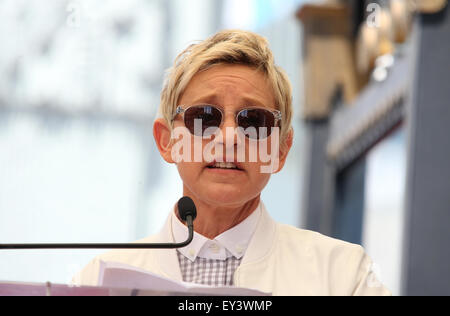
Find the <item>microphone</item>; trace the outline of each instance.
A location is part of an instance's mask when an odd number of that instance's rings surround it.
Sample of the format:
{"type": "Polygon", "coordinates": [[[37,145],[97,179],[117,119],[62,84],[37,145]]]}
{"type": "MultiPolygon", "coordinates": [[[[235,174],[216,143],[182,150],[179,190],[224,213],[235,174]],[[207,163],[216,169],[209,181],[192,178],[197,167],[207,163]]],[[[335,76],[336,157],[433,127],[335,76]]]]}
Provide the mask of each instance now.
{"type": "Polygon", "coordinates": [[[181,218],[188,226],[188,238],[185,242],[179,243],[136,243],[114,244],[0,244],[0,250],[20,250],[43,249],[174,249],[186,247],[191,243],[194,237],[194,231],[193,222],[197,215],[196,207],[192,199],[188,197],[183,197],[178,202],[178,211],[181,218]]]}
{"type": "Polygon", "coordinates": [[[183,221],[187,223],[188,227],[191,226],[193,227],[193,222],[196,218],[197,214],[196,207],[192,199],[188,197],[182,197],[178,202],[178,211],[180,216],[183,221]]]}

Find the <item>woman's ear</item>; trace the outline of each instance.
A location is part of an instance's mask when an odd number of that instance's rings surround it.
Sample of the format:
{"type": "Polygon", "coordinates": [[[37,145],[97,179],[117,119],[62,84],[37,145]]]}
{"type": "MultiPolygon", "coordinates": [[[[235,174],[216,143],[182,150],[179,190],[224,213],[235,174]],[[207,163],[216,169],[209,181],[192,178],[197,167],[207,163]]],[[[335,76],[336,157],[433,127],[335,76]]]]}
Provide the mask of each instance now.
{"type": "Polygon", "coordinates": [[[171,130],[164,119],[157,119],[154,123],[153,129],[153,133],[155,141],[161,156],[166,162],[171,163],[175,163],[172,157],[172,138],[171,140],[172,135],[171,130]]]}
{"type": "Polygon", "coordinates": [[[285,140],[281,143],[279,153],[279,164],[278,168],[274,173],[274,174],[278,173],[282,170],[284,166],[289,152],[293,144],[294,132],[292,128],[291,128],[287,135],[285,140]]]}

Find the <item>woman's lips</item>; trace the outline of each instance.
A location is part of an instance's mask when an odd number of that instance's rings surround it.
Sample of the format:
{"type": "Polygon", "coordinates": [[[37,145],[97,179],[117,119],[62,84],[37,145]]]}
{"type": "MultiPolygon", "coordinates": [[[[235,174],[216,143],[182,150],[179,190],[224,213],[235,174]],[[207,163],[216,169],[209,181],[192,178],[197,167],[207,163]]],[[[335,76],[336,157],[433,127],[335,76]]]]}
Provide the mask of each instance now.
{"type": "Polygon", "coordinates": [[[205,167],[209,168],[230,169],[244,170],[243,166],[238,162],[234,161],[228,161],[224,159],[225,160],[219,161],[214,161],[210,163],[205,167]]]}
{"type": "Polygon", "coordinates": [[[230,175],[234,174],[235,175],[244,172],[244,170],[240,164],[239,163],[231,162],[213,162],[206,166],[207,171],[211,172],[211,173],[227,175],[230,174],[230,175]]]}
{"type": "Polygon", "coordinates": [[[235,175],[233,176],[239,175],[244,173],[244,171],[243,170],[235,169],[231,169],[213,168],[206,168],[206,171],[209,173],[219,175],[235,175]]]}

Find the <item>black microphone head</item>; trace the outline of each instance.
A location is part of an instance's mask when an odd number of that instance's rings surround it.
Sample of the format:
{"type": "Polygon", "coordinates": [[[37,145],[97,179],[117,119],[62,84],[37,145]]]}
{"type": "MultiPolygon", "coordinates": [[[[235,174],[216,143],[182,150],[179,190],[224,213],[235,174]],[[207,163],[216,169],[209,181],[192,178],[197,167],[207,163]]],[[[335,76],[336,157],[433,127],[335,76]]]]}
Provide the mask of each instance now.
{"type": "Polygon", "coordinates": [[[196,207],[192,199],[188,197],[182,197],[178,202],[178,211],[181,218],[184,222],[187,220],[187,216],[192,216],[192,220],[196,220],[195,219],[197,215],[196,207]]]}

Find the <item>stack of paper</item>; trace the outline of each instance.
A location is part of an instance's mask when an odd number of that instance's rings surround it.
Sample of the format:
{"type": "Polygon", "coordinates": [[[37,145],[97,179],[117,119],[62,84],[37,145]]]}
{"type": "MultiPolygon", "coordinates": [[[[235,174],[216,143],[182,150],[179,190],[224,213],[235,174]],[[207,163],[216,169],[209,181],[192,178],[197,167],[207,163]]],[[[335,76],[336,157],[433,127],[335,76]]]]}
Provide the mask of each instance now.
{"type": "Polygon", "coordinates": [[[111,262],[101,262],[100,266],[99,281],[99,285],[103,287],[126,289],[145,290],[168,294],[169,295],[187,295],[191,294],[227,296],[268,296],[270,294],[251,289],[235,287],[213,287],[196,284],[175,281],[135,267],[119,263],[111,262]]]}

